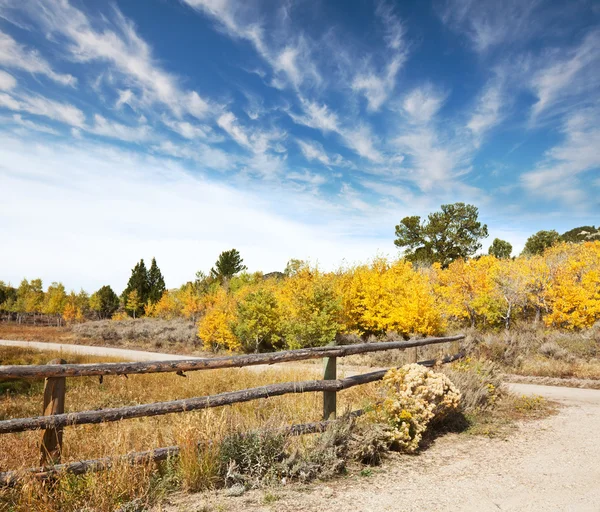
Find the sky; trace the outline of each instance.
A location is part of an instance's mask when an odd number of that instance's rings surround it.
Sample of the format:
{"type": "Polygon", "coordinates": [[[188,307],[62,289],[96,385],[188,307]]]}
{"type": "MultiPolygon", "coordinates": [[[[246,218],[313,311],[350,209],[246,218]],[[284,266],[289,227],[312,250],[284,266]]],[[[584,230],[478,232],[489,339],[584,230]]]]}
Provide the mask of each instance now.
{"type": "Polygon", "coordinates": [[[554,2],[539,0],[357,1],[160,0],[103,2],[76,0],[0,0],[0,279],[17,285],[23,277],[62,282],[69,288],[92,290],[109,283],[120,294],[136,261],[155,257],[170,288],[191,280],[197,270],[208,271],[221,251],[237,247],[250,271],[281,271],[290,258],[308,259],[327,271],[382,255],[397,257],[393,228],[406,215],[426,215],[444,204],[461,201],[476,205],[491,234],[482,244],[485,253],[495,236],[510,241],[518,254],[530,234],[542,229],[567,230],[576,226],[600,223],[600,2],[588,0],[554,2]]]}

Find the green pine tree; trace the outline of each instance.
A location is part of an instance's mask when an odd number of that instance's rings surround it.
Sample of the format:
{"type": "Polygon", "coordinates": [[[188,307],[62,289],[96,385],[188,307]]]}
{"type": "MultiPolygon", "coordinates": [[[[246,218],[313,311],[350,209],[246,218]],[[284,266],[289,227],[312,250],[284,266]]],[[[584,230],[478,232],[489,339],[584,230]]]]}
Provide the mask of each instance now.
{"type": "Polygon", "coordinates": [[[148,298],[150,302],[156,303],[160,300],[165,290],[165,283],[164,278],[156,262],[155,257],[152,260],[151,266],[148,272],[149,295],[148,298]]]}
{"type": "Polygon", "coordinates": [[[132,273],[126,288],[121,295],[122,302],[126,305],[130,294],[134,289],[137,293],[138,307],[131,315],[136,317],[143,314],[143,309],[149,298],[149,293],[150,289],[149,284],[149,276],[143,259],[132,268],[132,273]]]}

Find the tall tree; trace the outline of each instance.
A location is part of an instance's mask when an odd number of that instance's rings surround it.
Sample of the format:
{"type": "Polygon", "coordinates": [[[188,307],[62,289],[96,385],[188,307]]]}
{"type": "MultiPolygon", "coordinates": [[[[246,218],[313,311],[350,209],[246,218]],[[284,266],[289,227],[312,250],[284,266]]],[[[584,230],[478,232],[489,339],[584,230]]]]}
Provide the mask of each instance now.
{"type": "Polygon", "coordinates": [[[123,292],[121,298],[122,301],[126,306],[130,293],[135,290],[137,294],[138,309],[131,316],[140,316],[143,312],[143,306],[148,301],[149,291],[149,276],[143,259],[132,268],[132,273],[127,286],[123,292]]]}
{"type": "Polygon", "coordinates": [[[156,258],[153,258],[151,264],[150,268],[148,272],[148,288],[149,286],[148,298],[151,302],[156,303],[160,300],[165,290],[165,282],[162,274],[156,262],[156,258]]]}
{"type": "Polygon", "coordinates": [[[247,268],[243,263],[240,253],[235,249],[230,249],[232,250],[225,251],[220,254],[215,264],[215,267],[211,269],[211,276],[222,281],[227,281],[236,274],[247,269],[247,268]]]}
{"type": "Polygon", "coordinates": [[[509,242],[502,240],[498,238],[495,238],[490,247],[488,253],[498,259],[509,259],[512,252],[512,246],[509,242]]]}
{"type": "Polygon", "coordinates": [[[432,263],[437,262],[446,267],[453,261],[471,256],[482,247],[480,240],[488,236],[487,226],[478,221],[478,210],[476,206],[460,203],[441,205],[441,211],[429,214],[427,221],[422,222],[419,216],[404,217],[395,229],[396,240],[394,242],[397,247],[404,249],[405,258],[409,261],[414,262],[432,263]]]}
{"type": "Polygon", "coordinates": [[[109,318],[118,310],[120,303],[119,298],[109,285],[103,286],[90,297],[89,303],[92,310],[96,312],[99,318],[109,318]]]}
{"type": "Polygon", "coordinates": [[[547,248],[551,247],[560,241],[560,236],[556,230],[542,230],[532,235],[528,238],[524,247],[523,254],[528,255],[541,255],[547,248]]]}

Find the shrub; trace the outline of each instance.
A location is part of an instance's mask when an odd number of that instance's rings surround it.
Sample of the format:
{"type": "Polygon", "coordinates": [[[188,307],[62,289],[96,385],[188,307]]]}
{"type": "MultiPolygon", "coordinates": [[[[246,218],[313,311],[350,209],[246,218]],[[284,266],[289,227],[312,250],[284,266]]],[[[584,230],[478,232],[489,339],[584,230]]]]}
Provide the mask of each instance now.
{"type": "Polygon", "coordinates": [[[443,368],[442,371],[452,382],[461,393],[461,407],[464,412],[471,413],[479,410],[483,410],[491,406],[496,402],[502,380],[499,370],[496,364],[488,361],[479,361],[468,358],[465,360],[443,368]]]}
{"type": "Polygon", "coordinates": [[[247,487],[255,487],[265,480],[272,480],[276,478],[278,473],[278,467],[277,463],[283,460],[286,441],[285,435],[267,432],[253,432],[249,433],[234,433],[224,439],[220,448],[220,456],[222,472],[226,485],[242,484],[247,487]]]}
{"type": "Polygon", "coordinates": [[[568,351],[561,347],[554,341],[549,341],[544,343],[539,347],[538,352],[543,355],[547,357],[559,359],[563,359],[568,355],[568,351]]]}
{"type": "Polygon", "coordinates": [[[389,434],[391,446],[410,453],[414,452],[418,449],[427,428],[432,422],[438,422],[444,419],[449,413],[457,411],[460,405],[461,394],[447,376],[433,371],[417,364],[410,364],[398,369],[392,369],[387,372],[382,382],[386,397],[381,405],[376,408],[376,413],[382,421],[391,427],[389,434]]]}

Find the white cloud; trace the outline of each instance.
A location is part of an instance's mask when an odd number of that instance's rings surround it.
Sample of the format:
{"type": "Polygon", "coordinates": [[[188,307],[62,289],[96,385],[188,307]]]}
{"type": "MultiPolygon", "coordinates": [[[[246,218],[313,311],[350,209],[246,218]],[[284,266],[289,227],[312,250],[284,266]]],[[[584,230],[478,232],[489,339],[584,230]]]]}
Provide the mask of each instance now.
{"type": "Polygon", "coordinates": [[[473,113],[466,127],[473,133],[476,138],[480,138],[490,129],[502,120],[502,111],[505,101],[503,87],[498,81],[494,81],[488,85],[478,99],[473,113]]]}
{"type": "Polygon", "coordinates": [[[345,144],[346,145],[360,156],[376,163],[383,162],[383,155],[375,148],[376,140],[367,124],[360,124],[355,128],[341,131],[340,134],[345,144]]]}
{"type": "Polygon", "coordinates": [[[231,171],[236,169],[238,158],[230,152],[225,152],[202,143],[179,145],[167,140],[160,143],[161,144],[151,146],[151,150],[158,153],[172,156],[178,158],[189,160],[197,162],[201,168],[212,169],[220,171],[231,171]]]}
{"type": "Polygon", "coordinates": [[[380,77],[375,72],[371,71],[357,75],[352,83],[352,89],[357,92],[362,92],[367,100],[368,104],[368,110],[373,111],[378,111],[388,98],[395,86],[396,78],[398,72],[403,62],[403,58],[399,57],[393,57],[380,77]]]}
{"type": "Polygon", "coordinates": [[[63,74],[55,72],[47,61],[41,57],[37,51],[28,49],[18,43],[10,36],[0,31],[0,65],[7,67],[21,70],[35,74],[41,74],[46,76],[52,80],[63,85],[74,86],[77,82],[76,78],[68,74],[63,74]]]}
{"type": "Polygon", "coordinates": [[[471,41],[475,50],[482,53],[502,44],[506,44],[516,41],[524,41],[534,36],[545,26],[546,16],[551,12],[550,8],[543,11],[537,8],[543,3],[539,0],[526,1],[518,0],[506,0],[502,1],[490,0],[447,0],[441,10],[441,16],[443,21],[458,32],[464,33],[471,41]]]}
{"type": "Polygon", "coordinates": [[[331,166],[332,163],[329,157],[320,143],[313,141],[307,141],[298,139],[296,141],[300,148],[305,158],[309,161],[313,161],[315,160],[320,162],[326,166],[331,166]]]}
{"type": "Polygon", "coordinates": [[[341,203],[345,206],[355,210],[362,211],[367,211],[373,207],[370,204],[360,198],[360,194],[348,183],[343,183],[341,187],[339,195],[341,203]]]}
{"type": "Polygon", "coordinates": [[[600,111],[596,108],[579,111],[573,114],[567,119],[563,128],[565,140],[545,153],[545,161],[540,164],[537,169],[523,174],[520,179],[524,187],[532,194],[540,196],[546,199],[558,199],[575,208],[584,209],[591,206],[586,184],[581,182],[580,178],[586,173],[600,169],[600,129],[597,122],[600,111]]]}
{"type": "Polygon", "coordinates": [[[16,81],[14,77],[8,73],[4,71],[0,70],[0,90],[4,91],[8,91],[12,89],[16,86],[16,81]]]}
{"type": "Polygon", "coordinates": [[[40,141],[18,140],[9,136],[0,138],[0,176],[5,192],[0,207],[0,237],[11,240],[11,251],[0,251],[0,267],[6,270],[2,278],[17,283],[23,276],[43,278],[46,283],[56,280],[63,281],[68,288],[85,287],[89,292],[108,283],[118,292],[125,287],[133,262],[156,257],[169,287],[177,286],[193,278],[197,270],[210,268],[221,251],[233,247],[239,249],[250,270],[282,270],[290,257],[317,259],[324,269],[333,269],[345,257],[350,261],[363,260],[390,245],[389,237],[374,236],[372,221],[359,233],[356,223],[348,223],[348,216],[334,211],[319,216],[318,222],[306,217],[306,210],[316,212],[309,194],[294,195],[263,187],[261,194],[236,189],[188,172],[180,165],[169,159],[142,156],[105,145],[80,141],[49,146],[40,141]],[[42,210],[44,215],[31,215],[42,210]]]}
{"type": "Polygon", "coordinates": [[[384,38],[391,55],[385,55],[387,62],[380,72],[374,70],[371,63],[366,64],[366,69],[356,74],[352,82],[352,91],[363,93],[367,101],[368,111],[377,112],[392,93],[395,87],[397,74],[406,59],[406,50],[404,40],[404,28],[402,23],[395,14],[391,6],[381,2],[377,6],[375,13],[382,21],[384,28],[384,38]]]}
{"type": "Polygon", "coordinates": [[[108,120],[97,113],[94,117],[94,124],[85,130],[89,132],[98,135],[130,142],[147,142],[155,137],[152,133],[150,127],[146,125],[130,126],[119,123],[113,120],[108,120]]]}
{"type": "Polygon", "coordinates": [[[85,115],[81,110],[74,106],[67,103],[57,102],[41,96],[29,95],[20,95],[14,97],[0,92],[0,106],[16,111],[27,112],[34,115],[42,116],[77,127],[83,127],[85,120],[85,115]]]}
{"type": "Polygon", "coordinates": [[[15,114],[10,118],[6,119],[7,122],[11,122],[27,129],[35,131],[49,134],[57,136],[60,135],[60,132],[46,125],[41,124],[25,119],[19,114],[15,114]]]}
{"type": "MultiPolygon", "coordinates": [[[[270,85],[280,89],[284,87],[284,78],[297,89],[302,85],[311,84],[318,84],[322,81],[321,77],[312,57],[311,45],[308,39],[301,34],[296,34],[292,26],[280,27],[285,36],[281,39],[286,43],[274,42],[267,37],[268,32],[264,29],[259,7],[255,2],[244,2],[225,0],[182,0],[194,9],[216,20],[218,27],[232,38],[246,40],[251,43],[258,54],[269,64],[275,75],[270,85]]],[[[278,25],[282,25],[290,17],[284,4],[281,8],[285,15],[278,20],[278,25]]]]}
{"type": "Polygon", "coordinates": [[[217,119],[217,124],[235,140],[238,144],[247,148],[251,149],[252,145],[248,136],[245,131],[239,124],[235,115],[230,112],[226,112],[217,119]]]}
{"type": "MultiPolygon", "coordinates": [[[[113,20],[109,21],[105,16],[101,20],[103,27],[96,28],[84,13],[64,0],[55,3],[50,0],[24,0],[16,9],[22,9],[46,31],[52,34],[59,34],[69,42],[66,47],[69,58],[77,62],[86,63],[97,61],[109,63],[131,88],[137,89],[139,95],[135,99],[143,106],[148,107],[156,103],[161,103],[166,106],[178,117],[187,113],[198,118],[205,118],[213,108],[209,102],[199,96],[197,92],[183,89],[179,85],[177,77],[161,68],[153,57],[151,48],[137,33],[132,23],[115,7],[113,20]]],[[[3,7],[3,11],[10,15],[10,7],[3,7]]],[[[127,101],[133,101],[135,97],[131,94],[127,101]]]]}
{"type": "MultiPolygon", "coordinates": [[[[232,137],[239,145],[248,149],[257,155],[261,155],[265,153],[270,149],[274,149],[278,152],[285,152],[285,149],[281,150],[280,141],[286,137],[286,132],[275,130],[265,130],[261,128],[255,128],[251,129],[243,126],[232,112],[226,112],[217,119],[217,125],[232,137]]],[[[271,158],[263,157],[264,163],[269,165],[272,169],[272,163],[276,161],[282,162],[280,158],[271,158]]]]}
{"type": "Polygon", "coordinates": [[[190,140],[197,139],[206,139],[211,130],[209,126],[200,126],[184,121],[175,121],[163,116],[162,121],[169,128],[183,137],[190,140]]]}
{"type": "Polygon", "coordinates": [[[422,123],[427,123],[435,116],[446,100],[446,94],[436,90],[430,83],[414,89],[405,96],[402,106],[404,111],[409,117],[411,122],[422,123]]]}
{"type": "Polygon", "coordinates": [[[331,111],[326,104],[319,104],[302,98],[302,106],[304,115],[297,115],[289,111],[288,114],[296,124],[302,124],[309,127],[320,130],[324,132],[339,132],[339,123],[337,114],[331,111]]]}
{"type": "Polygon", "coordinates": [[[533,105],[531,115],[533,121],[544,112],[554,107],[562,107],[563,112],[568,106],[563,104],[566,100],[583,99],[589,98],[589,92],[600,89],[600,74],[598,70],[600,66],[600,30],[596,30],[587,34],[578,47],[564,51],[557,51],[551,52],[545,56],[544,62],[549,62],[548,66],[542,68],[533,75],[530,86],[538,98],[537,102],[533,105]]]}

